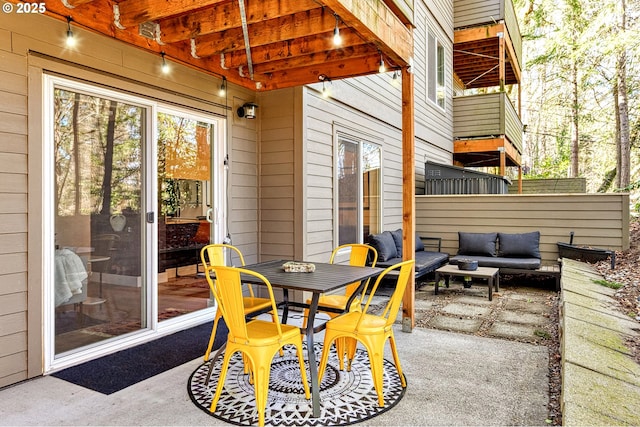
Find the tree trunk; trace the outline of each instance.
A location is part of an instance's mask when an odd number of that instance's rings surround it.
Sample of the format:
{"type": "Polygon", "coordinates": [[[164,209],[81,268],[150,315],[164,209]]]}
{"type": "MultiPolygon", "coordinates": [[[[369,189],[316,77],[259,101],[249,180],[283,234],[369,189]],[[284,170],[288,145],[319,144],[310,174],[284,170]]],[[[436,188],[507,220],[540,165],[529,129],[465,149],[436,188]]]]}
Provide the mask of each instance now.
{"type": "MultiPolygon", "coordinates": [[[[622,188],[628,187],[630,183],[630,133],[629,124],[628,101],[626,67],[626,52],[623,45],[618,53],[616,69],[619,102],[617,116],[619,118],[620,152],[619,185],[617,187],[622,188]]],[[[626,30],[626,5],[625,0],[621,0],[621,34],[626,30]]]]}
{"type": "Polygon", "coordinates": [[[578,116],[579,106],[578,74],[578,68],[576,60],[574,58],[572,66],[573,103],[572,108],[572,116],[573,129],[571,149],[569,178],[575,178],[579,176],[579,118],[578,116]]]}
{"type": "Polygon", "coordinates": [[[80,93],[75,93],[74,103],[72,113],[73,144],[73,158],[74,180],[75,187],[74,202],[74,211],[75,215],[79,215],[81,211],[80,203],[81,203],[81,170],[79,147],[79,140],[78,117],[80,98],[80,93]]]}
{"type": "Polygon", "coordinates": [[[114,150],[115,128],[117,105],[117,101],[110,101],[109,110],[109,115],[107,128],[105,154],[104,159],[104,172],[102,186],[103,201],[102,205],[101,214],[106,215],[110,215],[112,187],[111,189],[113,170],[113,154],[114,150]]]}

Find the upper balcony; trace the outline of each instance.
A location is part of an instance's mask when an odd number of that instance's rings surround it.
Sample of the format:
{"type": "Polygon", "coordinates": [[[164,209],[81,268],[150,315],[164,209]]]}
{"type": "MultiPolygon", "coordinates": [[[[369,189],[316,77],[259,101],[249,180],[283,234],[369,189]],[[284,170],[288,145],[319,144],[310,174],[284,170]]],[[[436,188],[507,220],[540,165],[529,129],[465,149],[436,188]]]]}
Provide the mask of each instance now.
{"type": "Polygon", "coordinates": [[[513,4],[511,0],[454,0],[454,71],[465,89],[490,87],[514,84],[518,84],[521,79],[522,57],[522,39],[513,4]]]}
{"type": "Polygon", "coordinates": [[[500,166],[503,162],[505,166],[519,166],[521,162],[523,126],[515,109],[505,92],[497,92],[488,94],[454,97],[453,102],[454,124],[454,160],[467,166],[500,166]]]}

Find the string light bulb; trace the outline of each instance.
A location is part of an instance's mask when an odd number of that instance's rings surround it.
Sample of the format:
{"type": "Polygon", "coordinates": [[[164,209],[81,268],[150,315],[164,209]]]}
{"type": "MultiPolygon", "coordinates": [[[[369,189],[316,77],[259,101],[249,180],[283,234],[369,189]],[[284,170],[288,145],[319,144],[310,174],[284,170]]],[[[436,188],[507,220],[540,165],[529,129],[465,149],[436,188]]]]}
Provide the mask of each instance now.
{"type": "Polygon", "coordinates": [[[170,70],[170,68],[165,58],[165,52],[161,52],[162,60],[162,62],[161,69],[164,74],[167,74],[170,70]]]}
{"type": "Polygon", "coordinates": [[[395,86],[399,86],[400,84],[400,74],[398,70],[394,70],[392,77],[392,85],[395,86]]]}
{"type": "Polygon", "coordinates": [[[76,43],[76,41],[74,37],[74,35],[71,29],[70,22],[72,21],[72,17],[68,15],[67,20],[67,25],[68,23],[66,35],[66,40],[65,42],[67,47],[74,47],[76,43]]]}
{"type": "Polygon", "coordinates": [[[340,34],[339,23],[339,16],[336,14],[334,14],[336,21],[336,22],[333,33],[333,42],[334,46],[340,46],[342,43],[342,39],[340,34]]]}
{"type": "Polygon", "coordinates": [[[331,83],[331,79],[327,76],[324,74],[320,74],[318,77],[319,80],[322,81],[322,89],[321,93],[323,98],[328,98],[330,95],[330,90],[327,86],[326,84],[327,82],[331,83]]]}
{"type": "Polygon", "coordinates": [[[379,71],[379,73],[383,73],[386,72],[386,67],[383,58],[382,53],[380,53],[379,71]]]}
{"type": "Polygon", "coordinates": [[[227,87],[227,83],[226,76],[225,78],[223,75],[222,80],[219,90],[219,96],[222,97],[226,95],[227,87]]]}

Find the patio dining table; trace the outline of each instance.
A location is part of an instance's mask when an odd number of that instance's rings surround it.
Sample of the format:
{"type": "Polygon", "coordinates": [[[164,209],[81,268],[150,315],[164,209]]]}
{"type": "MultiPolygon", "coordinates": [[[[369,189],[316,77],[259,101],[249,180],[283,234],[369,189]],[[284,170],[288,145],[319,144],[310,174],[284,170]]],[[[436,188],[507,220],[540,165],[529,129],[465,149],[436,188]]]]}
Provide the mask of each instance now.
{"type": "MultiPolygon", "coordinates": [[[[324,329],[324,323],[315,327],[314,322],[317,310],[337,312],[335,309],[319,306],[319,298],[321,294],[335,291],[357,281],[361,282],[360,288],[352,294],[352,299],[360,293],[367,279],[378,276],[384,269],[375,267],[362,267],[340,264],[318,263],[314,262],[315,272],[286,272],[282,266],[288,260],[274,260],[245,266],[244,268],[257,272],[266,277],[274,288],[283,289],[283,301],[279,303],[283,308],[282,322],[286,324],[289,307],[300,307],[309,309],[306,329],[302,331],[306,336],[308,358],[311,381],[312,403],[313,417],[320,417],[318,368],[316,364],[314,348],[314,333],[324,329]],[[288,290],[304,291],[312,293],[311,303],[307,304],[303,302],[289,301],[288,290]]],[[[262,283],[253,276],[243,276],[243,281],[257,284],[262,283]]],[[[351,300],[345,306],[350,307],[351,300]]]]}

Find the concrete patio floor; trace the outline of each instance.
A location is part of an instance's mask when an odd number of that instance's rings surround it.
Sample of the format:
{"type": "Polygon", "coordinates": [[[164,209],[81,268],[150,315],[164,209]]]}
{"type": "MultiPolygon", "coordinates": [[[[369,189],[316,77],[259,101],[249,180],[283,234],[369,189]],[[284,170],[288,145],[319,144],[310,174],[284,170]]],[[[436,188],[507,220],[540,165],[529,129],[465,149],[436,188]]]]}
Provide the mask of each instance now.
{"type": "MultiPolygon", "coordinates": [[[[365,425],[398,426],[421,425],[497,425],[543,426],[548,416],[548,350],[545,346],[494,338],[417,327],[410,333],[403,333],[398,322],[395,329],[398,348],[408,385],[405,395],[395,408],[367,421],[365,425]]],[[[187,392],[187,379],[202,361],[197,359],[110,395],[104,395],[50,376],[39,378],[0,390],[0,425],[209,425],[224,424],[198,409],[191,401],[187,392]]],[[[477,307],[487,309],[486,299],[473,294],[483,292],[481,288],[456,293],[456,298],[446,298],[446,291],[437,297],[442,301],[449,300],[438,310],[446,312],[431,316],[424,322],[451,320],[445,323],[455,329],[455,319],[472,319],[485,312],[477,307]]],[[[430,298],[428,285],[418,303],[419,310],[438,302],[430,298]]]]}

